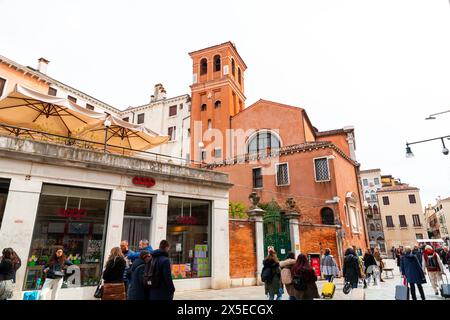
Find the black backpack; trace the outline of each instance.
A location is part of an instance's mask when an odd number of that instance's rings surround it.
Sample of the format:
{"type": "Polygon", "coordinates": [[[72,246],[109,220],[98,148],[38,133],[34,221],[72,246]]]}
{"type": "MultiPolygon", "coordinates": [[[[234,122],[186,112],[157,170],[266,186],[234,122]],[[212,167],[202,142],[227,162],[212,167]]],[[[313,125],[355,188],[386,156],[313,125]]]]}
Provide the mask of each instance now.
{"type": "Polygon", "coordinates": [[[271,267],[267,266],[264,266],[261,273],[261,278],[262,282],[267,283],[271,283],[273,279],[274,275],[271,267]]]}
{"type": "Polygon", "coordinates": [[[158,288],[160,284],[161,278],[160,276],[158,258],[152,257],[145,265],[144,273],[143,277],[144,287],[149,288],[158,288]]]}
{"type": "Polygon", "coordinates": [[[429,255],[427,258],[427,266],[431,268],[437,268],[437,263],[436,258],[434,253],[433,255],[429,255]]]}

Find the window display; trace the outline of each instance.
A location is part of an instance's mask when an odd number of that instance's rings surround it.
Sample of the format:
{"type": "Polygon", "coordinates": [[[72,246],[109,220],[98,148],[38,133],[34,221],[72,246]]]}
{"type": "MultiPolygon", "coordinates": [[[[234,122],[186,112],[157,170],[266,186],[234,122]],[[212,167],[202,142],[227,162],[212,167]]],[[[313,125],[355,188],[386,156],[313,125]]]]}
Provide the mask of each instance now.
{"type": "Polygon", "coordinates": [[[64,247],[64,253],[77,268],[70,268],[79,273],[80,282],[67,284],[68,274],[62,287],[72,286],[96,286],[100,278],[106,232],[106,223],[110,192],[103,190],[61,186],[44,184],[41,192],[27,268],[24,290],[34,290],[38,279],[43,277],[43,267],[52,256],[55,246],[60,245],[64,247]]]}
{"type": "Polygon", "coordinates": [[[8,196],[10,180],[6,179],[0,179],[0,229],[1,227],[2,221],[5,207],[7,198],[8,196]]]}
{"type": "Polygon", "coordinates": [[[172,264],[172,278],[177,279],[211,277],[210,266],[210,241],[211,219],[211,202],[209,201],[169,197],[168,212],[168,222],[167,239],[171,245],[171,249],[169,253],[172,264]]]}

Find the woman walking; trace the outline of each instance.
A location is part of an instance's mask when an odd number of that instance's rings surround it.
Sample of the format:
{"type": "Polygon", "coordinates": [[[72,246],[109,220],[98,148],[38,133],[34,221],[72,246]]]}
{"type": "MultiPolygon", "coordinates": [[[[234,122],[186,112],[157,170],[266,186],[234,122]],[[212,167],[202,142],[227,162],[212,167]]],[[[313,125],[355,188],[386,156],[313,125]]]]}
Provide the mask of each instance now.
{"type": "Polygon", "coordinates": [[[277,300],[282,300],[283,289],[283,285],[281,281],[281,273],[279,265],[279,261],[276,254],[275,250],[273,248],[269,248],[268,252],[268,256],[264,259],[263,264],[262,277],[267,281],[264,281],[265,285],[265,294],[269,296],[269,300],[274,300],[275,293],[277,296],[277,300]]]}
{"type": "Polygon", "coordinates": [[[0,300],[6,300],[12,298],[14,288],[16,272],[21,266],[21,261],[14,250],[11,248],[6,248],[2,251],[2,255],[0,263],[0,300]]]}
{"type": "Polygon", "coordinates": [[[335,277],[339,274],[339,270],[338,269],[337,264],[334,258],[331,254],[331,249],[327,248],[326,247],[324,255],[321,261],[321,264],[320,269],[321,269],[325,279],[329,282],[332,282],[333,277],[335,277]]]}
{"type": "Polygon", "coordinates": [[[125,268],[126,266],[126,262],[120,247],[113,247],[111,251],[103,273],[103,281],[104,279],[102,300],[126,300],[125,286],[123,277],[125,268]]]}
{"type": "Polygon", "coordinates": [[[46,265],[44,271],[46,275],[46,278],[39,296],[39,300],[46,300],[49,291],[51,291],[51,300],[57,300],[59,292],[61,288],[65,274],[65,267],[73,264],[66,257],[62,246],[57,246],[54,253],[52,257],[46,265]]]}
{"type": "Polygon", "coordinates": [[[374,250],[374,257],[380,272],[380,282],[384,282],[384,280],[382,278],[382,274],[384,267],[384,262],[382,256],[381,258],[381,253],[379,247],[376,247],[374,250]]]}
{"type": "Polygon", "coordinates": [[[415,288],[416,284],[417,285],[422,300],[425,300],[424,290],[423,289],[422,284],[426,283],[425,275],[421,267],[416,255],[412,253],[411,247],[407,246],[405,249],[405,253],[401,259],[400,268],[402,276],[405,277],[410,286],[411,295],[413,300],[417,300],[415,288]]]}
{"type": "Polygon", "coordinates": [[[315,298],[320,298],[316,283],[317,277],[314,270],[311,266],[305,254],[299,254],[296,262],[292,268],[292,272],[294,280],[298,279],[301,284],[303,290],[295,289],[295,296],[296,300],[312,300],[315,298]]]}
{"type": "Polygon", "coordinates": [[[377,280],[375,274],[374,276],[374,271],[377,267],[377,265],[376,261],[369,248],[366,251],[363,259],[364,263],[364,272],[366,276],[364,279],[368,281],[364,283],[364,288],[368,287],[367,286],[367,283],[370,283],[370,278],[372,278],[373,276],[375,286],[377,284],[377,280]]]}
{"type": "Polygon", "coordinates": [[[287,256],[286,260],[280,262],[282,285],[283,283],[289,296],[289,300],[296,300],[295,295],[295,290],[292,283],[292,268],[293,266],[296,262],[295,258],[295,254],[293,252],[289,252],[287,256]]]}
{"type": "Polygon", "coordinates": [[[359,279],[360,275],[360,270],[359,259],[355,254],[354,249],[350,247],[346,250],[345,255],[343,269],[343,274],[345,281],[350,283],[352,288],[357,288],[358,286],[359,279]]]}

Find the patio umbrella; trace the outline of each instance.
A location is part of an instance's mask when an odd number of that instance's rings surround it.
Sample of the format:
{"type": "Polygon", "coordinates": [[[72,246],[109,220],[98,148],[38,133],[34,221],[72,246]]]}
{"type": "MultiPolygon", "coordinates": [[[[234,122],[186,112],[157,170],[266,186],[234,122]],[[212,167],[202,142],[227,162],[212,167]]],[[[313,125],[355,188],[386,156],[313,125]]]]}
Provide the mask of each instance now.
{"type": "Polygon", "coordinates": [[[88,129],[77,136],[78,138],[99,143],[104,143],[104,149],[110,151],[129,155],[134,153],[134,151],[144,151],[167,142],[170,138],[169,136],[161,135],[141,125],[128,123],[112,115],[108,114],[104,122],[88,129]]]}
{"type": "Polygon", "coordinates": [[[104,122],[106,115],[86,109],[64,98],[46,95],[18,84],[13,91],[0,101],[0,122],[7,125],[36,130],[64,136],[69,136],[78,134],[91,127],[104,122]]]}

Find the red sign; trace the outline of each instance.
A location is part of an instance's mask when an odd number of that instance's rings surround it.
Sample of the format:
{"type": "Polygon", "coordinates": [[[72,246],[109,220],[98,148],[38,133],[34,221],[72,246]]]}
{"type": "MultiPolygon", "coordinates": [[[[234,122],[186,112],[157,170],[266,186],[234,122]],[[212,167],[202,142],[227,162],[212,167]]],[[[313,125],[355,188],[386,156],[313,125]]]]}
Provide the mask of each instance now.
{"type": "Polygon", "coordinates": [[[73,218],[77,220],[81,220],[79,219],[84,218],[87,216],[87,210],[85,209],[71,208],[73,209],[64,209],[62,208],[58,210],[57,215],[61,217],[69,218],[73,218]]]}
{"type": "Polygon", "coordinates": [[[314,267],[315,273],[319,278],[321,276],[320,263],[320,258],[318,257],[311,257],[311,265],[313,269],[314,267]]]}
{"type": "Polygon", "coordinates": [[[196,225],[198,223],[198,219],[196,217],[192,216],[178,216],[176,219],[178,224],[192,225],[196,225]]]}
{"type": "Polygon", "coordinates": [[[152,178],[135,176],[132,181],[133,184],[139,186],[144,186],[148,188],[152,187],[156,185],[156,183],[155,179],[152,178]]]}

